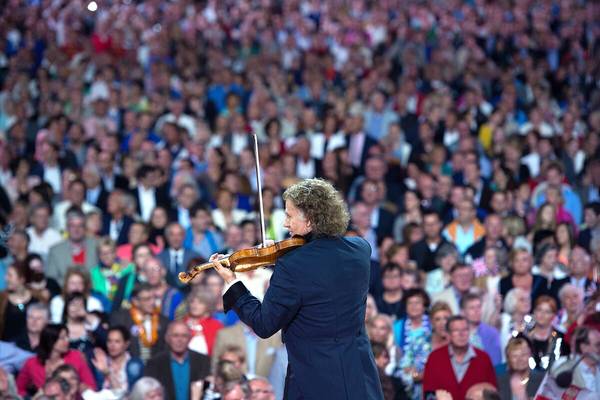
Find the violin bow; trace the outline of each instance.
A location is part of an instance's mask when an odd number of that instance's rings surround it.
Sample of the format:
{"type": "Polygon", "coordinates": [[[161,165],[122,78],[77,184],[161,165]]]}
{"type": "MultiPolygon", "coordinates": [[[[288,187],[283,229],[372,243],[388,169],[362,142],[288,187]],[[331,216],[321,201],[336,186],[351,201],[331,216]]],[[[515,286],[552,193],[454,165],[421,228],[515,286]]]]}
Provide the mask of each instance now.
{"type": "Polygon", "coordinates": [[[263,201],[262,192],[262,188],[260,176],[260,165],[259,156],[258,139],[256,133],[253,133],[255,160],[255,166],[257,187],[259,203],[260,220],[261,234],[261,240],[263,248],[266,247],[266,235],[264,218],[263,201]]]}

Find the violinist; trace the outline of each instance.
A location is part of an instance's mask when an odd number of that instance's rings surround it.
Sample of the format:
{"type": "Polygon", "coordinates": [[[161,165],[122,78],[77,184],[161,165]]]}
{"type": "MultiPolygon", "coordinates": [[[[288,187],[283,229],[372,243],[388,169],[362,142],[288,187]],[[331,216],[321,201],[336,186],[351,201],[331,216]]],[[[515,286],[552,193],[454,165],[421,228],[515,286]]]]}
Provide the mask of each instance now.
{"type": "Polygon", "coordinates": [[[225,309],[234,309],[242,321],[252,328],[258,336],[266,339],[282,329],[289,360],[284,398],[289,399],[383,399],[382,392],[374,359],[366,333],[364,322],[369,281],[371,248],[366,241],[358,237],[344,237],[349,219],[347,208],[340,195],[331,184],[319,179],[307,179],[290,186],[283,195],[286,216],[284,224],[292,236],[302,236],[307,243],[290,251],[277,259],[269,287],[262,302],[252,295],[231,269],[225,267],[218,261],[224,257],[218,253],[211,256],[210,261],[226,283],[223,297],[225,309]]]}

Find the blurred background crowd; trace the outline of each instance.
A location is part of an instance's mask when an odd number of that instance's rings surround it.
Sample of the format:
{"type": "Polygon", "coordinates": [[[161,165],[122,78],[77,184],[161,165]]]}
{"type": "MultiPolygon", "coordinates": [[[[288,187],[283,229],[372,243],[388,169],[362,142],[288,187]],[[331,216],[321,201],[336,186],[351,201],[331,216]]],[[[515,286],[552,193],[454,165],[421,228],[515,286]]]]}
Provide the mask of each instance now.
{"type": "MultiPolygon", "coordinates": [[[[482,386],[506,399],[531,398],[552,365],[582,354],[600,354],[600,191],[600,80],[599,32],[600,2],[580,0],[326,0],[111,0],[86,3],[79,0],[1,0],[0,9],[0,223],[5,227],[0,258],[0,397],[47,399],[282,399],[288,357],[279,335],[261,340],[232,313],[222,311],[222,278],[209,270],[187,285],[177,282],[177,273],[203,262],[214,252],[226,253],[256,245],[260,241],[252,132],[258,136],[267,237],[278,241],[285,238],[281,194],[292,182],[312,176],[329,180],[345,195],[352,216],[348,234],[362,236],[372,245],[370,293],[365,321],[387,399],[416,399],[438,390],[438,398],[463,398],[471,386],[482,386]]],[[[584,359],[573,381],[585,392],[600,394],[598,360],[584,359]]],[[[268,288],[270,269],[240,274],[250,290],[260,298],[268,288]]]]}

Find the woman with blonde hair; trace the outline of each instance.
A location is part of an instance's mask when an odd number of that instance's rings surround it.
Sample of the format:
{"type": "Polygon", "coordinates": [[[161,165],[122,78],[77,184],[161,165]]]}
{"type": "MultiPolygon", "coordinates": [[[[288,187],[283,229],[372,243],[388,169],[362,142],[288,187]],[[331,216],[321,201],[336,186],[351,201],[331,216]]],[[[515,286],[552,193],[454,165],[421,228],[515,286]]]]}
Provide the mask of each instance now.
{"type": "Polygon", "coordinates": [[[430,310],[431,330],[431,347],[432,351],[449,343],[448,333],[446,329],[446,324],[448,320],[452,315],[452,311],[449,305],[445,302],[441,301],[437,301],[432,306],[430,310]]]}
{"type": "Polygon", "coordinates": [[[515,337],[510,339],[505,349],[505,355],[507,362],[507,372],[498,376],[498,388],[502,399],[521,399],[534,397],[544,377],[544,373],[539,371],[530,369],[529,363],[532,353],[530,345],[526,338],[522,337],[515,337]]]}
{"type": "Polygon", "coordinates": [[[400,349],[394,344],[393,327],[393,321],[391,317],[385,314],[377,314],[370,322],[367,327],[367,331],[370,341],[379,343],[385,346],[389,356],[389,361],[384,370],[387,376],[391,375],[396,367],[396,364],[400,354],[400,349]]]}

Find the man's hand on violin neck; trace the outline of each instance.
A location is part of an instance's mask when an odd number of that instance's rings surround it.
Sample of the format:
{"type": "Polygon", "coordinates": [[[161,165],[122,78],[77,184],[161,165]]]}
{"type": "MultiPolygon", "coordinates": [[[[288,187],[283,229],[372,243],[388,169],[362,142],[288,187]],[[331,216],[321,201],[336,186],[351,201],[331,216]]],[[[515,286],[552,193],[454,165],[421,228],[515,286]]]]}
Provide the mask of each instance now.
{"type": "Polygon", "coordinates": [[[226,285],[236,280],[236,276],[234,272],[228,268],[223,266],[218,260],[219,260],[225,257],[225,255],[216,253],[209,258],[209,261],[213,263],[214,268],[217,272],[223,279],[226,285]]]}

